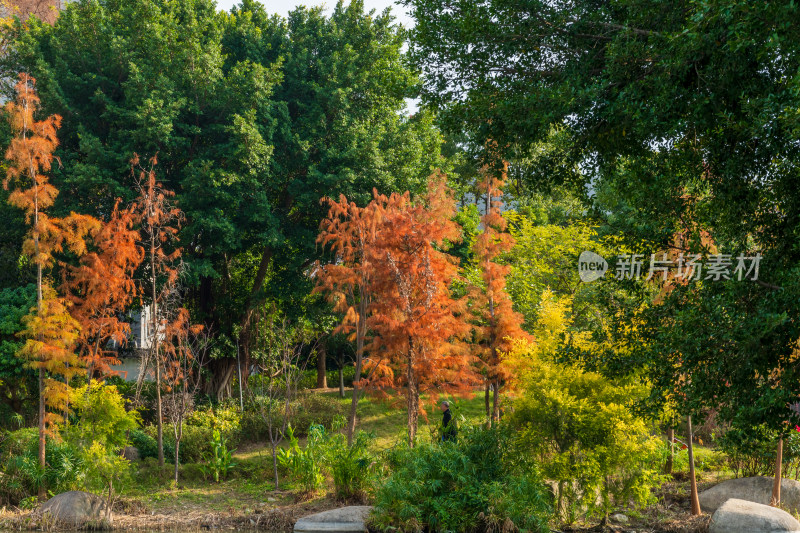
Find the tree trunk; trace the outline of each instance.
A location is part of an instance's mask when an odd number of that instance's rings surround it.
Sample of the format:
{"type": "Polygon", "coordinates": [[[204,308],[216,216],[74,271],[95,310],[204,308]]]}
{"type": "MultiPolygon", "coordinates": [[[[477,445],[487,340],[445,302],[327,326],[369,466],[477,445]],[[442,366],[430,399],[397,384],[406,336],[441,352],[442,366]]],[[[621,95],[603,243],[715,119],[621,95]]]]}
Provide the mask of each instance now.
{"type": "Polygon", "coordinates": [[[672,474],[673,469],[674,457],[674,429],[671,425],[667,431],[667,438],[669,445],[669,451],[664,471],[666,475],[667,474],[672,474]]]}
{"type": "Polygon", "coordinates": [[[499,394],[500,384],[500,380],[498,377],[493,384],[493,394],[492,417],[492,421],[493,425],[497,425],[499,421],[500,417],[499,394]]]}
{"type": "Polygon", "coordinates": [[[319,351],[317,359],[317,388],[326,389],[328,385],[327,386],[326,363],[326,349],[324,343],[320,343],[319,347],[319,351]]]}
{"type": "Polygon", "coordinates": [[[782,468],[783,448],[783,438],[781,437],[778,442],[777,448],[775,468],[775,473],[771,501],[771,505],[776,507],[780,505],[781,499],[782,468]]]}
{"type": "MultiPolygon", "coordinates": [[[[39,405],[38,409],[39,419],[38,430],[39,428],[38,457],[39,465],[43,473],[46,467],[46,437],[45,414],[45,371],[40,367],[38,380],[39,382],[39,405]]],[[[46,498],[46,493],[44,484],[40,483],[38,490],[38,499],[43,502],[46,498]]]]}
{"type": "Polygon", "coordinates": [[[486,418],[487,422],[487,426],[491,426],[491,416],[490,395],[491,385],[489,380],[490,379],[486,378],[485,383],[485,393],[484,398],[486,418]]]}
{"type": "MultiPolygon", "coordinates": [[[[237,360],[233,358],[218,359],[210,360],[207,365],[209,378],[204,380],[202,388],[203,393],[220,401],[224,399],[225,394],[230,388],[233,379],[237,372],[237,360]]],[[[247,379],[247,374],[243,367],[241,381],[243,385],[246,385],[247,379]]],[[[244,361],[242,365],[244,368],[244,361]]]]}
{"type": "MultiPolygon", "coordinates": [[[[262,288],[266,278],[273,254],[273,249],[269,246],[265,246],[262,252],[262,256],[256,274],[252,288],[245,304],[243,313],[240,322],[241,332],[239,336],[239,340],[244,367],[242,368],[243,376],[243,384],[246,388],[250,370],[250,332],[253,312],[258,300],[258,295],[262,288]]],[[[229,384],[224,384],[224,388],[228,388],[229,384]]]]}
{"type": "Polygon", "coordinates": [[[414,355],[413,340],[410,341],[407,376],[408,385],[407,400],[408,430],[409,446],[414,447],[418,423],[419,395],[419,390],[416,381],[416,374],[414,368],[415,359],[414,355]]]}
{"type": "Polygon", "coordinates": [[[277,458],[276,443],[273,441],[271,444],[273,464],[273,468],[275,489],[273,490],[279,490],[279,482],[278,467],[277,458]]]}
{"type": "Polygon", "coordinates": [[[160,365],[158,359],[158,354],[156,348],[156,390],[157,412],[156,414],[157,418],[157,435],[158,459],[159,467],[163,469],[165,463],[163,445],[163,415],[161,391],[161,384],[160,365]]]}
{"type": "Polygon", "coordinates": [[[151,230],[150,243],[151,290],[152,304],[152,329],[151,333],[152,343],[151,349],[153,350],[154,358],[156,381],[156,411],[157,433],[158,463],[161,470],[164,466],[163,435],[163,416],[161,390],[161,380],[159,350],[159,337],[157,311],[157,285],[155,259],[156,242],[154,233],[151,230]]]}
{"type": "Polygon", "coordinates": [[[177,485],[179,479],[179,452],[180,440],[176,438],[175,446],[174,467],[174,479],[177,485]]]}
{"type": "MultiPolygon", "coordinates": [[[[367,300],[366,296],[362,293],[359,304],[359,318],[357,324],[357,336],[356,359],[353,379],[352,396],[350,411],[348,418],[347,435],[347,439],[348,447],[352,446],[355,428],[360,389],[359,383],[362,369],[365,339],[366,333],[366,322],[367,300]]],[[[344,356],[339,367],[340,391],[341,396],[344,397],[344,391],[343,368],[344,356]]]]}
{"type": "Polygon", "coordinates": [[[691,510],[692,515],[697,516],[701,514],[695,469],[693,449],[693,436],[691,416],[690,414],[687,418],[687,438],[688,448],[689,470],[689,474],[691,486],[690,492],[691,510]]]}
{"type": "MultiPolygon", "coordinates": [[[[45,398],[46,393],[45,386],[45,370],[40,366],[38,375],[39,393],[39,404],[38,408],[39,420],[38,428],[39,432],[38,453],[38,460],[41,471],[44,472],[46,465],[46,421],[45,398]]],[[[39,250],[39,242],[38,233],[34,232],[34,239],[35,251],[37,259],[37,315],[41,320],[43,297],[43,284],[42,265],[38,262],[39,250]]],[[[43,502],[46,498],[46,492],[44,484],[40,483],[38,490],[38,500],[43,502]]],[[[34,228],[38,227],[38,187],[35,199],[34,228]]]]}

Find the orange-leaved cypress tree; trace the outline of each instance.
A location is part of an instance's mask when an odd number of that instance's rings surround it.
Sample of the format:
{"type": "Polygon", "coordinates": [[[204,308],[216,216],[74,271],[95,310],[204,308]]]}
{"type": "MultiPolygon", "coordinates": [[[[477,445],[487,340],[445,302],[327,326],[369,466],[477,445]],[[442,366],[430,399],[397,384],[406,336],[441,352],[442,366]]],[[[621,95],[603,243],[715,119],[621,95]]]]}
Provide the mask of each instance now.
{"type": "Polygon", "coordinates": [[[469,334],[469,324],[464,321],[462,303],[451,296],[450,285],[457,275],[456,260],[439,249],[446,241],[455,242],[460,238],[459,228],[452,220],[455,210],[455,203],[448,193],[444,175],[439,173],[431,177],[427,194],[419,203],[412,203],[408,194],[392,196],[374,247],[370,251],[368,260],[372,267],[373,298],[367,325],[373,334],[369,347],[371,367],[375,368],[371,385],[383,388],[403,390],[407,405],[409,445],[414,446],[420,410],[420,395],[425,392],[469,392],[476,382],[468,352],[456,340],[469,334]]]}
{"type": "Polygon", "coordinates": [[[131,305],[138,292],[133,275],[143,258],[143,250],[138,244],[140,237],[138,231],[134,230],[135,217],[131,208],[121,209],[118,199],[109,218],[91,238],[96,249],[80,258],[79,266],[67,267],[63,288],[72,304],[71,313],[81,326],[81,332],[78,341],[81,356],[86,366],[88,379],[109,374],[111,365],[119,364],[114,352],[106,349],[108,342],[113,341],[118,345],[125,344],[130,333],[130,325],[118,318],[131,305]]]}
{"type": "MultiPolygon", "coordinates": [[[[26,329],[21,333],[27,340],[19,355],[38,371],[39,393],[39,445],[38,456],[40,468],[45,469],[46,424],[55,420],[46,416],[46,404],[59,409],[66,405],[64,388],[78,364],[72,348],[78,332],[78,325],[67,312],[67,305],[44,280],[44,270],[53,265],[54,255],[66,246],[79,257],[85,252],[84,235],[98,228],[98,222],[91,217],[73,214],[63,219],[49,217],[44,211],[54,204],[58,191],[49,181],[47,174],[51,169],[55,150],[58,145],[57,132],[62,118],[56,114],[38,122],[34,116],[41,104],[35,90],[35,80],[23,72],[16,86],[16,98],[5,106],[14,136],[5,156],[8,161],[6,176],[3,182],[4,189],[14,186],[7,203],[24,210],[30,229],[23,245],[23,253],[30,257],[37,270],[37,303],[34,315],[26,318],[26,329]],[[60,375],[62,380],[50,379],[51,375],[60,375]]],[[[39,497],[44,498],[44,484],[39,486],[39,497]]]]}
{"type": "Polygon", "coordinates": [[[512,301],[506,290],[506,278],[510,271],[510,267],[497,262],[498,257],[514,248],[515,240],[507,231],[507,223],[501,212],[504,180],[506,173],[506,163],[498,173],[488,167],[482,169],[483,180],[478,185],[479,191],[485,195],[485,209],[482,218],[483,231],[475,239],[473,251],[481,277],[481,285],[474,285],[470,290],[472,301],[471,310],[476,319],[477,341],[475,345],[481,370],[485,377],[486,395],[486,412],[489,423],[499,421],[499,393],[508,376],[502,361],[502,354],[510,351],[513,339],[528,338],[528,334],[522,329],[523,316],[512,309],[512,301]],[[489,402],[489,391],[492,391],[492,406],[490,411],[489,402]]]}
{"type": "Polygon", "coordinates": [[[162,306],[162,321],[163,338],[161,342],[164,371],[164,383],[168,394],[167,413],[173,429],[174,443],[174,464],[173,475],[175,483],[179,481],[180,447],[183,436],[184,421],[193,407],[193,399],[199,383],[199,377],[194,370],[199,367],[197,352],[205,347],[207,339],[199,337],[203,331],[203,325],[191,325],[189,311],[183,307],[174,308],[179,298],[176,294],[180,291],[174,290],[172,294],[177,297],[168,299],[162,306]]]}
{"type": "MultiPolygon", "coordinates": [[[[148,169],[140,169],[137,180],[139,195],[134,208],[140,220],[142,244],[145,251],[147,271],[145,283],[147,295],[150,299],[150,323],[148,327],[151,357],[156,379],[156,411],[158,458],[159,466],[163,468],[164,464],[163,439],[163,408],[161,391],[162,385],[161,374],[163,362],[160,352],[160,344],[165,335],[164,329],[165,321],[160,318],[160,304],[172,291],[178,279],[177,263],[182,251],[176,246],[179,227],[184,214],[172,204],[173,192],[165,189],[157,182],[155,170],[158,158],[153,156],[148,169]]],[[[136,155],[131,163],[133,175],[139,163],[139,159],[136,155]]]]}
{"type": "Polygon", "coordinates": [[[316,273],[318,282],[313,292],[326,292],[336,311],[344,314],[343,322],[334,331],[348,334],[350,340],[356,343],[355,375],[350,412],[348,417],[347,436],[348,445],[352,445],[360,390],[360,378],[364,357],[365,341],[367,333],[367,317],[372,301],[371,285],[373,266],[369,259],[376,242],[387,205],[388,199],[373,190],[373,200],[363,208],[341,195],[338,202],[328,198],[322,199],[329,204],[328,216],[322,221],[317,242],[329,248],[335,257],[335,264],[317,265],[316,273]]]}

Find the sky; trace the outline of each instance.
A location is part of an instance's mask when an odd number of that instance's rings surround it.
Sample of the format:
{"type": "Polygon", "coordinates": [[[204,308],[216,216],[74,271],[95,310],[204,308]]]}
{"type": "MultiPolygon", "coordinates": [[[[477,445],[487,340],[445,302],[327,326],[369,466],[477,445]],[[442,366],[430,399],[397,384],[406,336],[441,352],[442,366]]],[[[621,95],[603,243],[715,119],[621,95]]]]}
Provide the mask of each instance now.
{"type": "MultiPolygon", "coordinates": [[[[300,5],[313,6],[324,5],[329,9],[336,5],[336,0],[307,0],[303,1],[291,0],[260,0],[266,7],[268,12],[277,13],[285,17],[290,10],[300,5]]],[[[367,11],[373,9],[381,13],[386,7],[391,7],[393,14],[400,23],[407,27],[411,24],[411,20],[408,16],[404,7],[395,4],[393,0],[364,0],[365,8],[367,11]]],[[[228,11],[241,0],[217,0],[218,8],[228,11]]]]}

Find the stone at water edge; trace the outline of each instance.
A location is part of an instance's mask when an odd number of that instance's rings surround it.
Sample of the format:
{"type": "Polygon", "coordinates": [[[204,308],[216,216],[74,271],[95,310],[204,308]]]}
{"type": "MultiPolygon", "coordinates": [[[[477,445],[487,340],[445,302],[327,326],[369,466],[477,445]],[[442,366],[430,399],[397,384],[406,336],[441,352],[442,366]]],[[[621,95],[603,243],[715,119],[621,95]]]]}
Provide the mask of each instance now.
{"type": "Polygon", "coordinates": [[[770,506],[738,499],[729,499],[713,514],[708,533],[800,533],[800,523],[787,512],[770,506]]]}
{"type": "MultiPolygon", "coordinates": [[[[727,480],[700,493],[699,498],[702,511],[711,514],[728,500],[733,498],[761,504],[769,505],[771,501],[774,478],[760,476],[727,480]]],[[[781,507],[791,512],[800,512],[800,482],[783,478],[781,485],[781,507]]]]}
{"type": "MultiPolygon", "coordinates": [[[[101,497],[94,494],[78,491],[70,491],[55,496],[42,504],[40,511],[42,515],[47,514],[58,522],[79,525],[89,521],[97,523],[106,520],[106,503],[101,497]]],[[[113,517],[109,513],[109,522],[113,517]]]]}
{"type": "Polygon", "coordinates": [[[373,506],[350,506],[318,513],[301,518],[295,523],[294,530],[295,533],[331,533],[335,532],[348,533],[365,532],[366,528],[364,523],[373,506]]]}

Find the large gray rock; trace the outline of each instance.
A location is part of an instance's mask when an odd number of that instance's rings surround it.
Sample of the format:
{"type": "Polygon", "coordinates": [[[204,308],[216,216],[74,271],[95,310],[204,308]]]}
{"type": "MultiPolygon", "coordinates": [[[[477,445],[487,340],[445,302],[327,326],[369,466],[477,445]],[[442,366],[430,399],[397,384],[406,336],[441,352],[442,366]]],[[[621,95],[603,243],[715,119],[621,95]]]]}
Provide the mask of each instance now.
{"type": "Polygon", "coordinates": [[[708,533],[800,533],[800,523],[788,513],[780,509],[748,501],[736,499],[729,499],[713,514],[708,533]]]}
{"type": "Polygon", "coordinates": [[[122,455],[125,459],[131,462],[136,462],[140,460],[140,453],[137,447],[131,446],[127,446],[123,448],[122,455]]]}
{"type": "Polygon", "coordinates": [[[111,521],[112,517],[111,513],[106,514],[107,508],[105,501],[99,496],[89,493],[78,491],[70,491],[55,496],[42,504],[40,511],[42,515],[46,515],[60,523],[75,525],[81,525],[87,522],[92,522],[98,524],[106,520],[111,521]]]}
{"type": "Polygon", "coordinates": [[[350,506],[318,513],[301,518],[295,523],[294,530],[297,533],[329,533],[333,532],[352,533],[362,532],[366,531],[365,520],[372,509],[372,506],[350,506]]]}
{"type": "MultiPolygon", "coordinates": [[[[760,476],[728,480],[702,492],[699,496],[701,508],[704,512],[713,513],[728,500],[733,498],[767,505],[771,504],[772,489],[774,478],[760,476]]],[[[781,488],[781,507],[791,512],[800,512],[800,482],[788,479],[782,479],[781,488]]]]}

